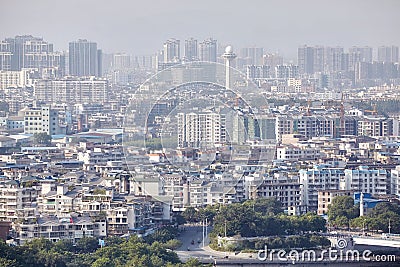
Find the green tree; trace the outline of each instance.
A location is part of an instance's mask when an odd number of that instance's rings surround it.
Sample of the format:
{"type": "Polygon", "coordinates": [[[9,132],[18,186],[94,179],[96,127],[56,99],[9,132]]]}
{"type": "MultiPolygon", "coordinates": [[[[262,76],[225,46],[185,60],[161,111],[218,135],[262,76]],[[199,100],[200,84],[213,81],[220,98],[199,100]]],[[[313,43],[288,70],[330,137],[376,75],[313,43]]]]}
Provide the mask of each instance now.
{"type": "Polygon", "coordinates": [[[52,140],[51,136],[44,132],[40,133],[36,133],[33,135],[34,141],[37,144],[41,145],[45,145],[47,146],[51,144],[51,140],[52,140]]]}
{"type": "Polygon", "coordinates": [[[172,240],[168,240],[165,244],[165,248],[167,248],[173,250],[178,249],[182,244],[182,242],[176,239],[170,239],[172,240]]]}
{"type": "Polygon", "coordinates": [[[332,200],[332,204],[330,206],[328,210],[328,218],[331,225],[334,225],[340,227],[348,227],[351,220],[359,216],[359,209],[358,207],[354,205],[354,201],[352,197],[348,196],[337,196],[332,200]]]}
{"type": "Polygon", "coordinates": [[[15,267],[19,266],[16,261],[17,260],[11,260],[4,258],[0,258],[0,267],[15,267]]]}
{"type": "Polygon", "coordinates": [[[94,261],[91,265],[91,267],[114,267],[114,264],[113,264],[111,259],[103,257],[101,257],[94,261]]]}
{"type": "Polygon", "coordinates": [[[283,212],[282,205],[281,201],[280,203],[276,198],[262,198],[254,200],[249,200],[243,203],[246,205],[252,206],[255,212],[259,212],[263,215],[276,215],[283,212]]]}
{"type": "Polygon", "coordinates": [[[84,237],[76,242],[76,250],[80,253],[91,253],[96,251],[99,246],[98,243],[99,242],[97,238],[93,237],[84,237]]]}
{"type": "Polygon", "coordinates": [[[188,222],[197,222],[198,220],[198,214],[195,208],[193,207],[187,207],[181,214],[184,219],[188,222]]]}

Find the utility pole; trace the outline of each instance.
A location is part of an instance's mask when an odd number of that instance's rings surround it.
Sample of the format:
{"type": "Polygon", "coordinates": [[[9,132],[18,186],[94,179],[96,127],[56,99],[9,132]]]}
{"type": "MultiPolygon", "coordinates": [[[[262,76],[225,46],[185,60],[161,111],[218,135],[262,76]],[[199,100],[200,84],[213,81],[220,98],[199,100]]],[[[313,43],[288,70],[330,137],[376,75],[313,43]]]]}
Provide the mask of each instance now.
{"type": "Polygon", "coordinates": [[[208,218],[206,218],[205,221],[206,225],[205,230],[205,236],[207,239],[208,233],[208,218]]]}
{"type": "Polygon", "coordinates": [[[205,221],[203,218],[202,223],[203,228],[202,226],[203,234],[202,232],[203,237],[203,241],[202,239],[203,243],[203,248],[205,245],[205,221]]]}
{"type": "Polygon", "coordinates": [[[225,234],[225,239],[227,236],[227,227],[226,218],[225,220],[225,228],[224,226],[225,234]]]}
{"type": "Polygon", "coordinates": [[[391,221],[389,217],[389,219],[388,232],[390,236],[391,230],[391,221]]]}
{"type": "Polygon", "coordinates": [[[363,219],[363,230],[362,228],[363,232],[363,236],[365,236],[365,219],[363,219]]]}

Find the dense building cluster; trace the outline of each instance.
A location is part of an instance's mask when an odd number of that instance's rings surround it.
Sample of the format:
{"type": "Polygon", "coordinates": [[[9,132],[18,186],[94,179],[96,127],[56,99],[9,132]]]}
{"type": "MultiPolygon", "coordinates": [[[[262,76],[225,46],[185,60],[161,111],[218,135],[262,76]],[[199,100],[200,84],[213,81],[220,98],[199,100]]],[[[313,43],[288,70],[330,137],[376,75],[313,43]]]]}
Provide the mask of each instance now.
{"type": "Polygon", "coordinates": [[[380,201],[397,201],[400,194],[399,60],[398,47],[392,46],[379,47],[376,56],[372,47],[351,47],[347,51],[341,47],[303,46],[298,49],[298,63],[288,62],[282,55],[267,52],[264,48],[250,47],[239,49],[237,55],[231,46],[224,47],[211,37],[201,42],[193,38],[185,40],[182,54],[179,39],[168,39],[158,53],[146,56],[135,56],[124,53],[107,54],[99,50],[95,42],[81,39],[70,43],[68,51],[56,52],[52,44],[34,36],[18,36],[0,41],[0,221],[10,225],[9,235],[17,245],[40,236],[53,241],[64,239],[76,241],[86,236],[100,237],[136,234],[147,235],[163,225],[175,222],[175,216],[189,207],[234,203],[257,198],[276,198],[289,216],[312,212],[324,216],[334,196],[364,193],[380,201]],[[232,66],[242,71],[242,76],[232,71],[232,66]],[[164,70],[151,79],[157,70],[164,70]]]}

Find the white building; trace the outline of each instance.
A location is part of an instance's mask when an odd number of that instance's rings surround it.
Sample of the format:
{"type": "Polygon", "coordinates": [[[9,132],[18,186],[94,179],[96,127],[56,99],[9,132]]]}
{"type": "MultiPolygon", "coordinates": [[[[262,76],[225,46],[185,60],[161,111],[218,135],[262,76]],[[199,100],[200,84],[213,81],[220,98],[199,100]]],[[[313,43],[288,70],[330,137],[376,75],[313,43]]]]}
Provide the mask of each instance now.
{"type": "Polygon", "coordinates": [[[360,136],[362,135],[374,137],[385,136],[391,136],[393,133],[393,120],[382,117],[372,117],[364,116],[362,119],[358,120],[358,135],[360,136]]]}
{"type": "Polygon", "coordinates": [[[46,133],[49,135],[62,134],[62,129],[59,124],[59,116],[57,111],[52,109],[48,106],[44,106],[40,108],[28,108],[23,110],[25,124],[24,127],[24,134],[46,133]]]}
{"type": "Polygon", "coordinates": [[[209,111],[208,112],[196,113],[178,113],[178,147],[208,147],[223,143],[226,141],[226,134],[225,127],[226,123],[224,115],[209,111]]]}
{"type": "Polygon", "coordinates": [[[20,71],[0,71],[0,89],[3,90],[9,88],[20,88],[29,87],[33,85],[33,80],[31,77],[31,73],[34,71],[31,69],[24,69],[20,71]]]}
{"type": "Polygon", "coordinates": [[[37,191],[33,188],[26,188],[20,187],[18,183],[13,180],[11,180],[0,184],[0,220],[5,221],[14,221],[21,217],[25,218],[26,213],[34,208],[33,202],[36,202],[37,195],[37,191]]]}
{"type": "Polygon", "coordinates": [[[396,194],[394,195],[400,196],[400,164],[399,166],[395,166],[397,167],[393,170],[391,170],[391,194],[396,194]]]}
{"type": "Polygon", "coordinates": [[[361,166],[357,169],[352,170],[348,169],[344,171],[345,175],[342,178],[340,184],[340,190],[354,190],[359,192],[368,193],[375,195],[384,195],[388,193],[389,185],[389,179],[386,170],[382,169],[370,169],[366,166],[361,166]]]}
{"type": "Polygon", "coordinates": [[[317,211],[318,205],[318,191],[325,190],[339,190],[339,181],[344,177],[344,173],[342,169],[331,168],[325,165],[315,165],[313,169],[303,170],[305,169],[299,171],[301,188],[301,204],[307,206],[307,211],[317,211]]]}
{"type": "Polygon", "coordinates": [[[79,103],[102,103],[108,100],[108,80],[91,77],[86,77],[82,78],[74,77],[65,78],[56,80],[37,80],[34,85],[34,93],[36,99],[48,102],[79,103]]]}
{"type": "Polygon", "coordinates": [[[26,222],[18,223],[15,228],[18,235],[17,242],[21,245],[34,238],[43,238],[55,242],[59,240],[66,239],[72,241],[73,243],[85,237],[106,237],[106,226],[105,222],[95,222],[89,217],[73,217],[71,216],[65,217],[45,216],[47,217],[40,218],[35,222],[26,222]]]}
{"type": "Polygon", "coordinates": [[[316,147],[305,146],[295,145],[287,145],[285,146],[281,146],[277,147],[277,159],[280,160],[294,161],[305,160],[314,160],[319,159],[321,154],[320,152],[320,148],[316,147]]]}

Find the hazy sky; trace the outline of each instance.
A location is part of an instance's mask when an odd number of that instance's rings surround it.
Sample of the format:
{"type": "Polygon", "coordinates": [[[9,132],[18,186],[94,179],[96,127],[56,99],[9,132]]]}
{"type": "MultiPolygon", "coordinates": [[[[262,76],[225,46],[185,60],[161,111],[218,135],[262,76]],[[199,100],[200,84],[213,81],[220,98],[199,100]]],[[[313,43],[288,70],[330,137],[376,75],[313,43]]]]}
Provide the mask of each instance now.
{"type": "Polygon", "coordinates": [[[67,50],[68,42],[80,38],[96,41],[105,52],[125,52],[137,55],[150,54],[162,48],[162,43],[171,36],[183,40],[191,36],[200,40],[209,37],[213,37],[223,44],[231,44],[236,48],[247,46],[261,46],[272,52],[278,51],[287,56],[296,56],[298,45],[339,45],[347,47],[354,45],[369,45],[375,47],[382,45],[400,45],[400,0],[242,0],[149,0],[145,1],[129,0],[0,0],[0,39],[17,35],[28,34],[41,37],[55,45],[56,50],[67,50]]]}

